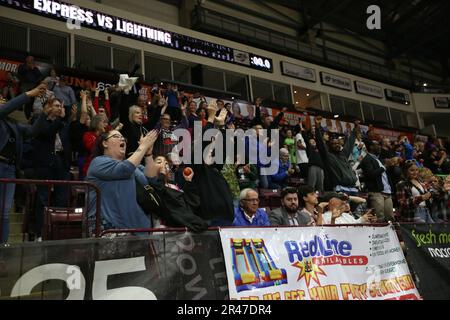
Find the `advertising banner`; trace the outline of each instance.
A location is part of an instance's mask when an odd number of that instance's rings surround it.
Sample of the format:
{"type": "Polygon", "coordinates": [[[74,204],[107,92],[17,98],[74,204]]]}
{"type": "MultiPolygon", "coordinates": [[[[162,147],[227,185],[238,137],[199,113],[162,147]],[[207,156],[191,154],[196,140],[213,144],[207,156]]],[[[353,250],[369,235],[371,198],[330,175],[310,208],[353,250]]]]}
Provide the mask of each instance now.
{"type": "Polygon", "coordinates": [[[287,62],[285,61],[281,61],[281,71],[283,75],[285,75],[296,78],[313,82],[316,82],[316,74],[314,69],[305,67],[287,62]]]}
{"type": "Polygon", "coordinates": [[[323,85],[325,85],[345,90],[350,91],[352,91],[352,86],[351,81],[349,78],[343,77],[328,73],[324,72],[320,72],[321,81],[323,85]]]}
{"type": "Polygon", "coordinates": [[[221,229],[220,233],[227,273],[230,299],[279,300],[357,300],[420,299],[395,232],[391,227],[344,227],[262,228],[251,228],[221,229]]]}
{"type": "Polygon", "coordinates": [[[424,299],[437,299],[450,300],[450,228],[448,224],[405,224],[400,227],[407,250],[407,254],[412,270],[417,276],[418,280],[417,283],[418,289],[424,299]]]}
{"type": "Polygon", "coordinates": [[[355,81],[354,83],[356,92],[362,94],[379,98],[383,98],[383,90],[381,87],[373,85],[359,81],[355,81]]]}
{"type": "Polygon", "coordinates": [[[0,247],[0,299],[28,299],[45,300],[49,299],[90,300],[138,299],[143,300],[175,300],[226,299],[228,295],[226,276],[219,235],[214,231],[200,234],[183,233],[161,234],[144,237],[118,237],[110,239],[86,239],[20,244],[0,247]]]}

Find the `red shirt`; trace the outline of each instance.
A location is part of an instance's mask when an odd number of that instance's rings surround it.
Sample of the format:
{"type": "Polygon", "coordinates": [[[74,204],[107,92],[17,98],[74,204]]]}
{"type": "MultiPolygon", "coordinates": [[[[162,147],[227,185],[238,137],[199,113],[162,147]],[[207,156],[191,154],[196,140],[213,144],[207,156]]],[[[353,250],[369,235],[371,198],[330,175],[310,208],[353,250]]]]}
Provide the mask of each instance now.
{"type": "Polygon", "coordinates": [[[86,177],[87,172],[92,159],[93,148],[94,148],[97,137],[96,133],[92,131],[87,131],[83,136],[83,146],[86,150],[87,152],[85,162],[83,166],[82,173],[83,171],[83,176],[86,177]]]}

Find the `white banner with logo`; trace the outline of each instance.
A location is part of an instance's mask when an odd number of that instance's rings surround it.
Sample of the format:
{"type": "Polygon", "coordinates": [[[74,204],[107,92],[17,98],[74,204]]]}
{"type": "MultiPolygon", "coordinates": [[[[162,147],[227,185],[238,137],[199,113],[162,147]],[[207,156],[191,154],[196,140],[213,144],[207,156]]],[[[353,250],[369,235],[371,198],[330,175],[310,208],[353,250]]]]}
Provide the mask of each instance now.
{"type": "Polygon", "coordinates": [[[279,300],[370,300],[399,299],[420,299],[395,232],[391,227],[364,227],[360,226],[350,227],[250,228],[221,229],[220,233],[227,272],[230,299],[279,300]]]}
{"type": "Polygon", "coordinates": [[[321,80],[322,84],[329,86],[330,86],[345,90],[352,91],[352,86],[351,81],[349,78],[343,77],[328,73],[324,72],[320,72],[321,80]]]}
{"type": "Polygon", "coordinates": [[[281,64],[282,68],[282,74],[296,78],[297,78],[314,82],[316,81],[316,74],[314,69],[305,67],[287,62],[282,60],[281,64]]]}
{"type": "Polygon", "coordinates": [[[356,92],[362,94],[379,98],[383,98],[383,90],[381,87],[373,85],[359,81],[355,81],[355,88],[356,92]]]}

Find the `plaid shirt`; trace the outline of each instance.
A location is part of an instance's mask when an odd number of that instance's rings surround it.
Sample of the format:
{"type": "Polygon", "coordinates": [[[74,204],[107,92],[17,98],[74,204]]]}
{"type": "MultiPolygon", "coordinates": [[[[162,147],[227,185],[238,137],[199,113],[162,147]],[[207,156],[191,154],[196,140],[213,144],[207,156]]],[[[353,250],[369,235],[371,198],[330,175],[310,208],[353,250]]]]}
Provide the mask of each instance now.
{"type": "MultiPolygon", "coordinates": [[[[414,197],[412,193],[413,184],[408,180],[403,180],[398,183],[396,187],[397,192],[396,193],[398,203],[400,207],[400,215],[402,220],[409,220],[413,219],[415,210],[420,202],[423,201],[418,197],[414,197]]],[[[422,185],[425,191],[426,193],[426,188],[422,185]]]]}

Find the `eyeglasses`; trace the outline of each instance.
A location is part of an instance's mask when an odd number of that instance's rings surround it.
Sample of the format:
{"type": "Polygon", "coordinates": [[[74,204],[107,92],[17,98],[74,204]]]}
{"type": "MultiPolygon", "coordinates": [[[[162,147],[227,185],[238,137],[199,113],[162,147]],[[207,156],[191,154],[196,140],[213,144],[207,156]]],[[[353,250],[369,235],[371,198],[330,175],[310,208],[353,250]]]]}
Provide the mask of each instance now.
{"type": "Polygon", "coordinates": [[[407,159],[404,163],[408,165],[416,164],[416,160],[412,159],[408,160],[407,159]]]}
{"type": "Polygon", "coordinates": [[[172,119],[168,118],[161,118],[161,120],[165,120],[170,121],[172,119]]]}
{"type": "Polygon", "coordinates": [[[126,142],[127,142],[127,138],[126,138],[119,134],[116,134],[112,135],[104,139],[104,141],[106,141],[111,138],[122,139],[126,142]]]}
{"type": "Polygon", "coordinates": [[[259,202],[260,200],[256,198],[257,199],[243,199],[244,201],[253,202],[259,202]]]}

